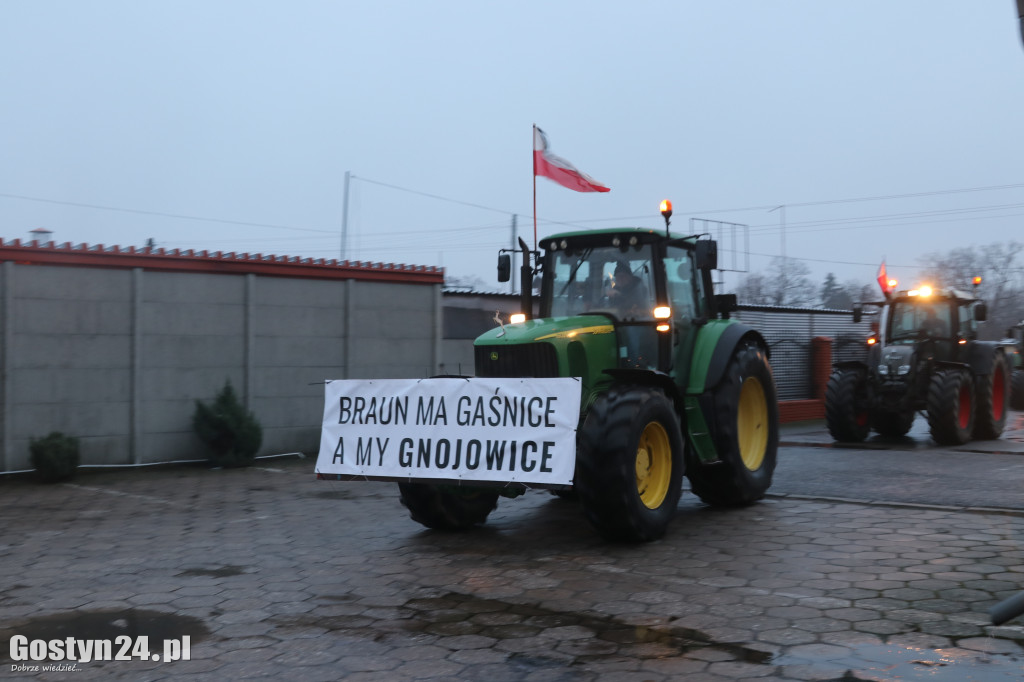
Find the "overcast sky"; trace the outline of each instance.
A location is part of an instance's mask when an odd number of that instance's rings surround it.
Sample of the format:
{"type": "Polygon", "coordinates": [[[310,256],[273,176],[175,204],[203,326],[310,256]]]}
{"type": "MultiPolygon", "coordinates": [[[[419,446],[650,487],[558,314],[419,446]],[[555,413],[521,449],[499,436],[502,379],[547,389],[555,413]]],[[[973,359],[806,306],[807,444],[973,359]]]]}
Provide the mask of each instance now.
{"type": "Polygon", "coordinates": [[[909,280],[924,253],[1015,239],[1024,242],[1024,57],[1013,0],[804,0],[544,1],[278,1],[0,0],[0,237],[27,239],[34,228],[50,229],[58,242],[129,245],[255,252],[339,258],[345,172],[351,172],[347,258],[444,266],[451,276],[477,276],[494,289],[496,252],[510,243],[512,218],[530,243],[533,230],[532,124],[546,130],[552,150],[612,189],[609,193],[583,195],[538,178],[536,193],[540,237],[565,229],[629,226],[662,227],[658,201],[674,201],[673,229],[689,234],[691,217],[746,225],[725,231],[722,265],[763,271],[772,255],[804,259],[819,283],[827,272],[869,284],[884,257],[892,274],[909,280]]]}

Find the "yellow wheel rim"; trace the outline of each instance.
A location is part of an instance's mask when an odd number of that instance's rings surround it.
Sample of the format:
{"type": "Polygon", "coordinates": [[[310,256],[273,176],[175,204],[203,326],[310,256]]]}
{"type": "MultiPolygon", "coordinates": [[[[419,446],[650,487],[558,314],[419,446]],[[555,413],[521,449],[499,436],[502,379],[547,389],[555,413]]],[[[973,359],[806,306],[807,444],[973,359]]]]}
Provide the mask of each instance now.
{"type": "Polygon", "coordinates": [[[768,440],[769,423],[767,402],[762,384],[756,377],[751,376],[744,380],[740,393],[737,420],[737,436],[739,449],[742,460],[748,470],[755,471],[760,468],[764,461],[768,440]]]}
{"type": "Polygon", "coordinates": [[[667,433],[663,426],[657,422],[651,422],[644,428],[637,446],[635,465],[637,491],[643,504],[650,509],[658,509],[667,497],[672,475],[672,456],[671,447],[667,433]]]}

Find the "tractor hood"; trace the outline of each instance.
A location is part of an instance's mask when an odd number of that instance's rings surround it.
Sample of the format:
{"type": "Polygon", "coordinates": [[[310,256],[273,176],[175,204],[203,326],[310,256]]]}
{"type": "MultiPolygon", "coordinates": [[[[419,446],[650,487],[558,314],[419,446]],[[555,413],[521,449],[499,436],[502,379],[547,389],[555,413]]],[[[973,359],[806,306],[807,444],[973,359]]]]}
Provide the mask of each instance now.
{"type": "Polygon", "coordinates": [[[897,378],[906,376],[910,373],[914,363],[914,346],[904,345],[894,345],[882,349],[879,364],[879,373],[888,378],[897,378]]]}
{"type": "Polygon", "coordinates": [[[581,378],[585,407],[594,394],[613,381],[603,370],[618,366],[618,348],[616,331],[611,318],[601,315],[584,315],[571,317],[540,318],[496,328],[484,333],[475,340],[475,369],[478,376],[524,377],[537,376],[543,377],[566,376],[581,378]]]}
{"type": "Polygon", "coordinates": [[[500,326],[482,334],[475,340],[475,345],[498,345],[532,343],[530,342],[581,339],[586,336],[612,334],[614,339],[614,327],[610,318],[602,315],[586,315],[582,316],[532,319],[525,322],[500,326]]]}

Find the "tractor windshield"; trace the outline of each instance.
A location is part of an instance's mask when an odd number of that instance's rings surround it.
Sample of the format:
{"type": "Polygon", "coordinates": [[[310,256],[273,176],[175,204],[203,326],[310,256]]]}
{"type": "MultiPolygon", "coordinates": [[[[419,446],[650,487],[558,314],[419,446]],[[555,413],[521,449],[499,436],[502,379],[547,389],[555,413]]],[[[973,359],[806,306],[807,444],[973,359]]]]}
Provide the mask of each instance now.
{"type": "Polygon", "coordinates": [[[911,344],[922,338],[936,338],[947,339],[951,337],[951,312],[949,303],[941,300],[906,299],[894,301],[890,309],[888,343],[899,343],[911,344]]]}
{"type": "Polygon", "coordinates": [[[545,291],[550,298],[548,310],[551,316],[559,317],[598,312],[612,313],[616,319],[627,321],[653,319],[655,285],[651,250],[649,245],[641,245],[624,250],[616,247],[596,247],[570,248],[552,253],[545,274],[547,279],[545,291]]]}

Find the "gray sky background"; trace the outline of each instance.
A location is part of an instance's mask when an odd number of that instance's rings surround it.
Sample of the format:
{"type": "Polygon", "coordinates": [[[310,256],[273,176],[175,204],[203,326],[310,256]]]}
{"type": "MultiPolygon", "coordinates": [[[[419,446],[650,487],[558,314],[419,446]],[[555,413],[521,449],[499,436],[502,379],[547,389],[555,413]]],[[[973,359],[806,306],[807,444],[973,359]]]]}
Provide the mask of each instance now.
{"type": "MultiPolygon", "coordinates": [[[[512,214],[518,214],[519,232],[532,242],[532,123],[547,131],[552,151],[612,188],[605,194],[577,194],[540,177],[537,181],[538,232],[631,225],[662,227],[657,202],[669,197],[675,205],[674,230],[687,233],[691,216],[748,225],[750,269],[761,270],[783,249],[783,213],[786,255],[805,260],[818,284],[826,273],[870,283],[883,256],[892,274],[909,281],[924,253],[1024,238],[1024,178],[1022,144],[1024,58],[1013,0],[863,0],[857,3],[796,0],[499,2],[439,0],[429,2],[221,1],[0,0],[0,237],[26,239],[33,228],[48,228],[57,242],[142,246],[149,237],[162,247],[339,257],[344,172],[351,171],[348,258],[444,266],[452,276],[477,276],[496,289],[495,253],[510,242],[512,214]]],[[[722,264],[746,267],[745,240],[722,244],[722,264]]]]}

